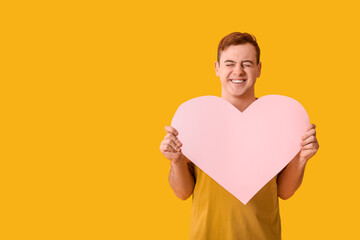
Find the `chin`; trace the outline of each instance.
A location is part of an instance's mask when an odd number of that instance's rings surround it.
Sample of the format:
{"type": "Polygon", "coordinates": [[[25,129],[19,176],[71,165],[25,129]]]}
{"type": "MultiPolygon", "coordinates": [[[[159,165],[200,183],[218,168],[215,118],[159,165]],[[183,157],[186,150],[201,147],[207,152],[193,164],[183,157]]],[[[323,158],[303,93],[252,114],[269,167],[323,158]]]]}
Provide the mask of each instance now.
{"type": "Polygon", "coordinates": [[[227,93],[227,95],[232,97],[235,98],[243,97],[244,95],[244,93],[227,93]]]}

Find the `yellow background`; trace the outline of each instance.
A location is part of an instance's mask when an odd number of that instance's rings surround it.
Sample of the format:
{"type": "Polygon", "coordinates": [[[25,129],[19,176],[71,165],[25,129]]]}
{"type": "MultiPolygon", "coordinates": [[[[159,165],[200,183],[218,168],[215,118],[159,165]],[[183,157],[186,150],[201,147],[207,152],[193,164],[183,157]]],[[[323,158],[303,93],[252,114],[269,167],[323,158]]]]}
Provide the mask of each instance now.
{"type": "Polygon", "coordinates": [[[359,213],[359,103],[359,15],[357,1],[305,1],[127,1],[12,1],[2,2],[0,8],[1,40],[1,110],[0,239],[187,239],[189,235],[191,198],[185,201],[176,198],[168,184],[169,162],[160,152],[159,146],[165,134],[164,126],[169,124],[178,106],[186,100],[203,95],[220,95],[220,80],[215,76],[214,63],[218,44],[222,37],[234,31],[249,32],[257,37],[261,49],[262,73],[256,85],[256,96],[279,94],[289,96],[301,102],[309,114],[311,122],[316,124],[320,150],[307,166],[303,184],[291,199],[280,202],[283,239],[355,239],[359,237],[358,225],[359,213]]]}

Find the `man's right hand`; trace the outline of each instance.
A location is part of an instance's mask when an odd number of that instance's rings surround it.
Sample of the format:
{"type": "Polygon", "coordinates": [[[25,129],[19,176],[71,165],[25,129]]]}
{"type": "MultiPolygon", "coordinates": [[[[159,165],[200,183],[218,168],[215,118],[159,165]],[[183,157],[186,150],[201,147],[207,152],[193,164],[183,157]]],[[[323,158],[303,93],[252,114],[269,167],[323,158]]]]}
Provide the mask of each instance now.
{"type": "Polygon", "coordinates": [[[193,163],[182,154],[181,149],[182,144],[177,137],[178,133],[176,129],[170,126],[165,126],[165,130],[167,133],[160,145],[160,150],[165,157],[171,161],[169,176],[169,181],[170,185],[174,192],[176,196],[185,201],[193,192],[195,184],[194,169],[193,163]]]}
{"type": "Polygon", "coordinates": [[[160,148],[161,153],[168,159],[173,163],[176,163],[180,161],[184,160],[183,153],[182,155],[181,149],[182,143],[179,141],[177,137],[178,133],[176,129],[170,126],[165,126],[165,130],[167,134],[165,135],[164,139],[161,143],[160,148]]]}

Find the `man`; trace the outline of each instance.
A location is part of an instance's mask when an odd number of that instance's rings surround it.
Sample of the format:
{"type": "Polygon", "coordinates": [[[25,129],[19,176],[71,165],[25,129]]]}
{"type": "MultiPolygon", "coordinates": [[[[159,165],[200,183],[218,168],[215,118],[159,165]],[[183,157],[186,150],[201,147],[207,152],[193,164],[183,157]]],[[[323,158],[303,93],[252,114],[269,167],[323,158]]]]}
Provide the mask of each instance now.
{"type": "MultiPolygon", "coordinates": [[[[160,146],[160,150],[166,158],[170,160],[169,182],[176,196],[183,200],[192,195],[192,204],[190,234],[190,239],[195,240],[222,239],[226,240],[239,239],[252,239],[256,240],[269,239],[281,239],[281,226],[279,212],[278,198],[289,199],[301,185],[307,161],[316,153],[319,147],[314,124],[310,124],[301,142],[302,149],[281,172],[270,181],[245,205],[217,183],[182,154],[181,149],[182,143],[177,139],[178,131],[170,126],[164,127],[167,133],[160,146]]],[[[245,110],[252,102],[256,101],[254,86],[261,72],[260,50],[255,37],[247,33],[234,32],[224,37],[219,43],[217,60],[215,64],[215,71],[222,84],[221,98],[227,100],[241,112],[245,110]]]]}

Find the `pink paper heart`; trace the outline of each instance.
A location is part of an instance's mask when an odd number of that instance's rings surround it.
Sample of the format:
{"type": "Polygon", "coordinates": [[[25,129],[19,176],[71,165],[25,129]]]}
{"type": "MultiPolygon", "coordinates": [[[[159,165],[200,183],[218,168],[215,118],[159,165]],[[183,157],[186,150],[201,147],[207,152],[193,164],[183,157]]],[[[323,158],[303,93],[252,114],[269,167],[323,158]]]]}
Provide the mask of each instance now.
{"type": "Polygon", "coordinates": [[[182,150],[183,154],[214,180],[245,204],[268,182],[286,166],[296,155],[301,149],[301,138],[306,132],[306,128],[309,123],[309,118],[305,110],[300,103],[289,97],[278,95],[265,95],[254,102],[242,113],[229,102],[216,96],[204,96],[195,98],[185,102],[177,109],[171,124],[179,133],[177,137],[183,143],[182,150]]]}

